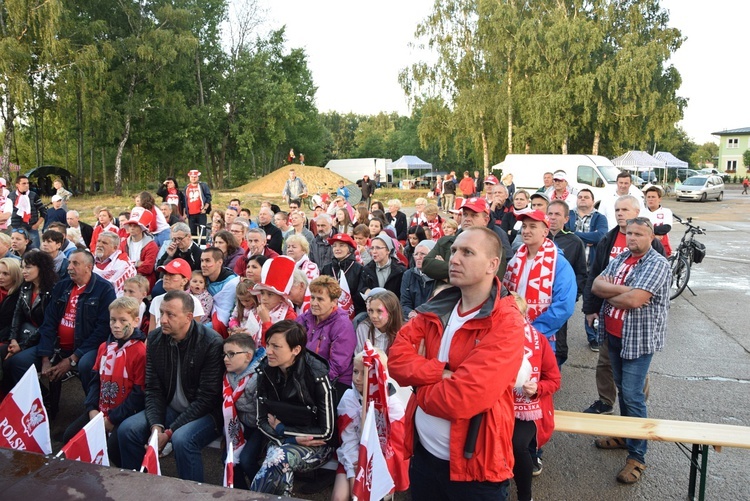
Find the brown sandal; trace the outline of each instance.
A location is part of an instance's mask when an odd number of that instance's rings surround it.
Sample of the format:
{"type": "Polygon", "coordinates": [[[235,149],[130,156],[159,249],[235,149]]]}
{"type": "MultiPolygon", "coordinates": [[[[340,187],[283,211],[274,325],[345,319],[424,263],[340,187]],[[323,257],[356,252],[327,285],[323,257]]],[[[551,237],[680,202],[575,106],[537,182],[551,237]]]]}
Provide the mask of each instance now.
{"type": "Polygon", "coordinates": [[[641,463],[634,459],[628,459],[624,468],[619,473],[617,476],[617,481],[626,484],[632,484],[638,482],[642,474],[646,468],[646,465],[641,463]]]}
{"type": "Polygon", "coordinates": [[[595,440],[595,446],[600,449],[627,449],[625,439],[617,437],[603,437],[595,440]]]}

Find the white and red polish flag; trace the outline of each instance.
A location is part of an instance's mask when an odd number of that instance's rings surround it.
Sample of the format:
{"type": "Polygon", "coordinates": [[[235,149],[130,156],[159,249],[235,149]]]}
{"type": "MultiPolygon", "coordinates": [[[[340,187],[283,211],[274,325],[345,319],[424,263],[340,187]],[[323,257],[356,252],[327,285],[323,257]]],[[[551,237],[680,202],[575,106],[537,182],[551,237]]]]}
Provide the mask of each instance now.
{"type": "Polygon", "coordinates": [[[227,446],[227,454],[225,462],[223,485],[224,487],[233,488],[234,464],[234,452],[233,441],[229,440],[227,446]]]}
{"type": "Polygon", "coordinates": [[[362,432],[362,436],[360,444],[357,470],[352,494],[355,500],[362,501],[379,500],[391,492],[395,485],[382,451],[375,421],[376,415],[374,403],[370,402],[362,432]]]}
{"type": "Polygon", "coordinates": [[[67,459],[96,464],[104,466],[110,466],[108,455],[106,432],[104,424],[104,414],[100,412],[92,419],[63,447],[58,455],[64,454],[67,459]]]}
{"type": "Polygon", "coordinates": [[[154,429],[149,440],[148,446],[146,450],[140,471],[156,475],[161,476],[158,445],[158,430],[154,429]]]}
{"type": "Polygon", "coordinates": [[[0,447],[44,454],[52,454],[49,423],[46,410],[43,404],[41,391],[35,366],[33,364],[21,379],[0,404],[0,447]]]}

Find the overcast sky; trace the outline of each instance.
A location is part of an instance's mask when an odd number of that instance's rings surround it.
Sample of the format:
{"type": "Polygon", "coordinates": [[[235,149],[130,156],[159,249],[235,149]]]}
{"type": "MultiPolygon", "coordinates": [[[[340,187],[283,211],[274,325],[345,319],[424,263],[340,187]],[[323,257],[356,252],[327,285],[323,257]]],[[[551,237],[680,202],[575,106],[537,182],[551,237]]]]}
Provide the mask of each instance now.
{"type": "MultiPolygon", "coordinates": [[[[319,110],[375,114],[381,111],[409,114],[408,103],[397,81],[399,70],[420,59],[420,54],[410,48],[416,26],[431,10],[433,0],[380,0],[376,2],[355,0],[267,0],[269,23],[273,26],[287,25],[288,47],[305,47],[308,57],[308,63],[318,88],[317,105],[319,110]]],[[[750,18],[750,3],[746,0],[715,0],[711,2],[699,2],[695,0],[662,0],[662,6],[670,11],[670,24],[680,29],[687,39],[672,60],[684,80],[679,94],[689,99],[682,126],[693,140],[700,144],[718,139],[710,133],[721,130],[750,126],[750,58],[747,31],[750,18]]]]}

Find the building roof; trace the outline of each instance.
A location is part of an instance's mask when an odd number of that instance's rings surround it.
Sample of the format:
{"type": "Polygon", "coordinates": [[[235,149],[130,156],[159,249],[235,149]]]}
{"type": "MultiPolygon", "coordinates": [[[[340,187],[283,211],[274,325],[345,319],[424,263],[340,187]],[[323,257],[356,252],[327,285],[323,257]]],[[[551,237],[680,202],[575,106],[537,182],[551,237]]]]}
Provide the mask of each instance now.
{"type": "Polygon", "coordinates": [[[745,128],[732,129],[714,132],[710,133],[713,135],[723,136],[724,135],[735,135],[750,134],[750,127],[743,127],[745,128]]]}

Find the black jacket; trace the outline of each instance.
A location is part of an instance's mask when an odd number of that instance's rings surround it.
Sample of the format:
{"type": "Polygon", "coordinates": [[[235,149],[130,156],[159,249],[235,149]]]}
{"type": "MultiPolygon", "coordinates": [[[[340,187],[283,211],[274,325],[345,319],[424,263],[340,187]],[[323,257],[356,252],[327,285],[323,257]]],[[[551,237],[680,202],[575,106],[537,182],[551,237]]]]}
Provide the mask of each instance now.
{"type": "Polygon", "coordinates": [[[377,279],[374,273],[356,261],[353,253],[340,261],[333,258],[330,264],[325,265],[321,270],[321,274],[331,276],[339,281],[340,272],[343,271],[347,281],[356,313],[361,313],[366,311],[366,303],[362,296],[366,290],[377,286],[377,279]]]}
{"type": "MultiPolygon", "coordinates": [[[[599,313],[604,300],[591,292],[593,282],[604,270],[607,266],[610,260],[610,253],[616,239],[620,227],[616,227],[609,231],[603,239],[597,244],[595,260],[593,261],[589,270],[583,297],[583,314],[599,313]]],[[[664,247],[658,239],[654,238],[652,242],[652,248],[661,254],[666,257],[664,247]]]]}
{"type": "Polygon", "coordinates": [[[25,223],[22,218],[17,213],[16,201],[17,197],[17,190],[12,190],[7,197],[12,201],[13,207],[12,214],[9,222],[10,227],[15,228],[23,228],[31,232],[31,227],[36,224],[40,217],[45,218],[47,211],[42,201],[36,193],[30,190],[27,192],[28,194],[31,207],[31,216],[29,222],[25,223]]]}
{"type": "Polygon", "coordinates": [[[202,252],[201,248],[193,241],[190,247],[187,251],[183,251],[178,248],[173,256],[169,256],[166,252],[159,258],[156,264],[157,268],[165,265],[174,259],[180,258],[185,260],[190,266],[193,271],[197,271],[201,269],[200,261],[202,252]]]}
{"type": "Polygon", "coordinates": [[[570,264],[576,276],[577,292],[577,300],[583,293],[587,278],[587,268],[585,252],[585,245],[581,239],[574,234],[563,229],[553,236],[550,232],[549,238],[563,251],[563,255],[570,264]]]}
{"type": "Polygon", "coordinates": [[[279,368],[269,366],[267,359],[263,359],[256,371],[258,375],[258,394],[257,417],[258,428],[272,440],[278,444],[298,436],[310,436],[327,441],[333,437],[334,424],[336,416],[333,401],[333,392],[328,376],[329,368],[327,362],[321,357],[305,349],[304,356],[299,356],[288,370],[285,376],[279,368]],[[283,430],[272,428],[268,422],[269,400],[308,408],[316,418],[312,425],[304,427],[296,427],[284,424],[283,430]]]}
{"type": "Polygon", "coordinates": [[[282,254],[283,235],[280,229],[271,223],[264,226],[259,225],[259,228],[263,229],[266,235],[267,246],[279,254],[282,254]]]}
{"type": "Polygon", "coordinates": [[[9,294],[0,304],[0,342],[5,342],[10,340],[8,339],[14,339],[10,336],[11,332],[11,324],[13,323],[14,313],[17,307],[19,296],[20,298],[20,287],[13,294],[9,294]]]}
{"type": "Polygon", "coordinates": [[[162,328],[158,327],[149,334],[147,343],[146,366],[146,400],[145,404],[146,416],[149,428],[155,425],[165,426],[167,408],[175,395],[177,379],[178,356],[181,370],[180,375],[183,392],[190,403],[189,407],[170,424],[168,428],[174,431],[186,424],[207,415],[212,417],[217,430],[223,427],[223,419],[221,410],[224,368],[222,338],[210,327],[192,321],[187,337],[179,343],[174,343],[170,337],[162,333],[162,328]]]}
{"type": "MultiPolygon", "coordinates": [[[[12,325],[10,329],[10,340],[14,339],[18,340],[18,335],[22,326],[25,322],[29,322],[38,328],[43,323],[45,310],[51,299],[51,291],[39,293],[33,303],[31,301],[33,289],[33,283],[25,282],[20,286],[19,295],[12,321],[12,325]]],[[[21,346],[21,349],[25,349],[30,346],[21,346]]]]}
{"type": "Polygon", "coordinates": [[[406,216],[402,211],[397,211],[395,219],[389,211],[385,215],[386,219],[388,223],[393,225],[396,232],[396,236],[397,240],[403,241],[407,241],[407,235],[408,225],[406,216]]]}
{"type": "MultiPolygon", "coordinates": [[[[390,257],[390,273],[383,286],[383,288],[392,292],[399,298],[401,291],[401,286],[403,275],[407,268],[401,264],[396,258],[390,257]]],[[[377,265],[375,261],[371,261],[364,267],[375,279],[374,285],[379,287],[379,283],[377,275],[377,265]]]]}
{"type": "MultiPolygon", "coordinates": [[[[127,418],[143,410],[145,406],[145,400],[144,389],[138,385],[133,385],[130,393],[122,403],[109,411],[108,419],[115,425],[119,425],[127,418]]],[[[101,385],[100,375],[98,371],[92,369],[92,376],[88,392],[85,398],[84,405],[87,413],[93,410],[99,410],[99,406],[101,385]]],[[[146,341],[146,336],[141,330],[136,328],[133,332],[129,339],[146,341]]],[[[128,340],[118,341],[118,346],[121,347],[128,340]]],[[[111,342],[116,339],[112,338],[106,342],[111,342]]]]}
{"type": "MultiPolygon", "coordinates": [[[[183,190],[177,189],[178,201],[178,212],[182,215],[186,214],[186,203],[185,194],[183,190]]],[[[156,192],[157,196],[162,196],[163,202],[167,202],[168,191],[166,186],[163,184],[159,186],[156,192]]]]}

